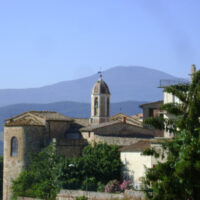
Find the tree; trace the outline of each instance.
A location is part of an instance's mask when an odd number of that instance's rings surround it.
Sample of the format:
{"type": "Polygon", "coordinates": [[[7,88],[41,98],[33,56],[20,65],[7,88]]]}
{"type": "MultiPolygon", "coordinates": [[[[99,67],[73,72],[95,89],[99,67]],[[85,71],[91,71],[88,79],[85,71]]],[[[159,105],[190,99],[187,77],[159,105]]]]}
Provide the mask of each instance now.
{"type": "MultiPolygon", "coordinates": [[[[163,105],[162,109],[166,110],[167,112],[176,116],[176,119],[172,120],[163,119],[163,118],[148,119],[145,123],[154,127],[167,130],[174,133],[175,137],[161,144],[167,155],[167,161],[164,163],[158,163],[153,169],[147,169],[146,177],[144,179],[145,189],[146,189],[148,198],[154,200],[175,200],[195,200],[200,199],[200,121],[199,123],[200,115],[200,73],[199,71],[195,73],[191,85],[175,85],[165,88],[165,92],[173,94],[181,100],[181,104],[169,103],[163,105]]],[[[155,155],[155,151],[152,149],[144,152],[145,155],[155,155]]]]}
{"type": "Polygon", "coordinates": [[[23,171],[22,172],[16,180],[14,180],[12,187],[12,192],[13,198],[17,198],[17,196],[23,196],[40,198],[49,199],[54,199],[56,194],[59,190],[61,188],[61,184],[62,184],[60,180],[62,175],[62,166],[61,168],[62,163],[61,161],[62,157],[58,155],[56,151],[55,144],[51,144],[51,145],[47,147],[47,148],[40,152],[31,156],[31,162],[27,169],[23,171]]]}
{"type": "Polygon", "coordinates": [[[122,164],[120,157],[119,147],[115,145],[107,145],[106,143],[102,144],[96,144],[96,142],[93,146],[89,145],[85,147],[82,153],[82,157],[81,158],[83,162],[85,172],[88,177],[95,177],[96,181],[104,184],[109,183],[107,182],[111,180],[118,179],[119,181],[120,177],[122,164]]]}

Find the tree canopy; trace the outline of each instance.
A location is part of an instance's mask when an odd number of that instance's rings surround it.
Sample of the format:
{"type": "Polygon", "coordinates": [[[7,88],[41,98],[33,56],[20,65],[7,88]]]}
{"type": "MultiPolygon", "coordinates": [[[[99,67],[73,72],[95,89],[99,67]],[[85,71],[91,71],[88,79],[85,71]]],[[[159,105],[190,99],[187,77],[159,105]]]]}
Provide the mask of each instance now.
{"type": "MultiPolygon", "coordinates": [[[[146,121],[146,124],[151,125],[156,128],[164,129],[173,133],[175,137],[161,144],[167,155],[167,161],[163,163],[158,163],[153,169],[147,169],[146,177],[144,179],[145,189],[146,189],[148,198],[154,200],[175,200],[195,200],[200,199],[200,121],[200,73],[199,71],[194,74],[192,83],[187,85],[173,85],[164,89],[164,91],[170,93],[179,98],[181,102],[179,104],[173,103],[164,104],[162,108],[167,111],[167,112],[176,116],[176,118],[172,119],[157,118],[155,119],[151,118],[146,121]]],[[[152,151],[147,151],[143,153],[147,155],[155,153],[152,151]]]]}

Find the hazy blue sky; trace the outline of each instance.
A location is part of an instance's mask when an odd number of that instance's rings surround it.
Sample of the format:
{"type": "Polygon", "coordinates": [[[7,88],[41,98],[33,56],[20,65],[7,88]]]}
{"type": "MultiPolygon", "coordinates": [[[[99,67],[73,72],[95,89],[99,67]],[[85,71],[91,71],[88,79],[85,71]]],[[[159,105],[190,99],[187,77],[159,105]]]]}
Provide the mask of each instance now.
{"type": "Polygon", "coordinates": [[[119,65],[128,66],[132,65],[141,66],[157,69],[182,77],[186,77],[189,72],[191,64],[195,63],[200,69],[200,0],[189,0],[0,0],[0,88],[19,88],[41,86],[65,80],[69,80],[90,75],[97,72],[101,65],[103,70],[119,65]]]}

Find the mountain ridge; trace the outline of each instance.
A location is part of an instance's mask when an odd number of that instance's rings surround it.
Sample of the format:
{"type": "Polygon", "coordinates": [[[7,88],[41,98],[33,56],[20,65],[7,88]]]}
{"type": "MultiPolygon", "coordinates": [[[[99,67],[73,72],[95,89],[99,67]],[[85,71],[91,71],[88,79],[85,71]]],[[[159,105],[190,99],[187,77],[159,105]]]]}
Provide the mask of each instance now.
{"type": "MultiPolygon", "coordinates": [[[[159,84],[160,79],[172,79],[177,78],[159,70],[151,69],[145,67],[129,66],[127,67],[117,66],[104,71],[103,72],[103,78],[109,86],[111,93],[111,102],[128,101],[153,101],[162,98],[162,90],[157,88],[159,84]]],[[[74,80],[64,81],[58,82],[54,84],[49,85],[36,88],[14,89],[0,89],[0,106],[10,105],[24,102],[25,103],[48,103],[64,101],[80,102],[89,103],[90,101],[90,94],[93,86],[98,79],[98,75],[96,74],[87,77],[74,80]]]]}

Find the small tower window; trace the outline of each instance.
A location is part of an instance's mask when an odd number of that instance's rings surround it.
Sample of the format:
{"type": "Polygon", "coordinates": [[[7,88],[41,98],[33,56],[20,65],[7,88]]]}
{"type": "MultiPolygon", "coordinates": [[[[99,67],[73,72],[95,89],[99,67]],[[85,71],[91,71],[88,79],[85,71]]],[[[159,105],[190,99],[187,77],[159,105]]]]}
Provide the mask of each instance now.
{"type": "Polygon", "coordinates": [[[98,112],[98,97],[95,97],[94,104],[94,115],[97,116],[98,112]]]}
{"type": "Polygon", "coordinates": [[[16,137],[12,137],[11,142],[11,156],[17,156],[18,154],[18,141],[16,137]]]}
{"type": "Polygon", "coordinates": [[[110,112],[110,105],[109,96],[107,99],[107,115],[109,118],[110,112]]]}

